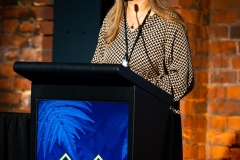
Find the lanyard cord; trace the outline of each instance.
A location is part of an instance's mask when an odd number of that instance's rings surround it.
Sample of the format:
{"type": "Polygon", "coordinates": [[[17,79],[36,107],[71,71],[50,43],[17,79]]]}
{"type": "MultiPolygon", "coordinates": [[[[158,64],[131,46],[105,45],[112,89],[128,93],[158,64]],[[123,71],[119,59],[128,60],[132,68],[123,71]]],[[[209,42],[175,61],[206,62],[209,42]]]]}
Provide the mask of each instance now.
{"type": "Polygon", "coordinates": [[[126,54],[125,55],[123,59],[123,62],[124,60],[127,64],[126,67],[130,61],[133,51],[139,38],[142,33],[142,29],[146,22],[146,19],[149,17],[151,10],[149,10],[143,21],[143,22],[138,28],[138,33],[135,40],[131,50],[130,55],[126,54]]]}
{"type": "Polygon", "coordinates": [[[138,35],[137,35],[133,45],[128,59],[128,64],[130,61],[130,59],[132,55],[134,49],[141,34],[142,34],[142,30],[146,22],[146,19],[149,17],[151,10],[149,10],[143,21],[143,22],[138,28],[139,32],[138,30],[138,35]]]}

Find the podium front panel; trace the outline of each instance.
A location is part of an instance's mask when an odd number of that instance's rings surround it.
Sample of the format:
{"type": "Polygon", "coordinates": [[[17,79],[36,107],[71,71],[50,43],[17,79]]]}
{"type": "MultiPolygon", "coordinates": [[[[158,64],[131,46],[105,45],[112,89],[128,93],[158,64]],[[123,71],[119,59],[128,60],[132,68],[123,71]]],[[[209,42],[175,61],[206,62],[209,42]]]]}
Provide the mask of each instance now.
{"type": "Polygon", "coordinates": [[[32,103],[34,104],[32,108],[32,114],[34,126],[32,129],[32,136],[34,143],[32,154],[32,159],[42,160],[47,159],[70,159],[74,160],[87,159],[99,160],[103,159],[130,160],[132,156],[132,135],[133,113],[133,87],[123,87],[89,86],[67,85],[46,85],[32,84],[32,103]]]}
{"type": "Polygon", "coordinates": [[[88,159],[94,160],[95,159],[117,159],[126,160],[128,151],[128,114],[129,106],[127,102],[113,102],[91,101],[69,100],[47,99],[40,100],[37,100],[38,124],[37,129],[37,160],[52,159],[75,159],[79,160],[88,159]]]}

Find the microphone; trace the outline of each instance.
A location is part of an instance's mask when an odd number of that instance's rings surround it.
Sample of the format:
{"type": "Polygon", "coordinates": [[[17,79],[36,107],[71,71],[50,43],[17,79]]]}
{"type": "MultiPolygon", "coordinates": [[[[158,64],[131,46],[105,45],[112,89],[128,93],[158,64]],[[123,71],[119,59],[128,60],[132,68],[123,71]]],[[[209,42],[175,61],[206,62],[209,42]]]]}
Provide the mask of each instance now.
{"type": "Polygon", "coordinates": [[[137,4],[134,4],[134,11],[137,12],[139,11],[139,8],[137,4]]]}
{"type": "Polygon", "coordinates": [[[139,27],[140,24],[137,14],[139,10],[139,6],[136,4],[134,4],[134,10],[136,14],[136,17],[138,25],[139,27]]]}

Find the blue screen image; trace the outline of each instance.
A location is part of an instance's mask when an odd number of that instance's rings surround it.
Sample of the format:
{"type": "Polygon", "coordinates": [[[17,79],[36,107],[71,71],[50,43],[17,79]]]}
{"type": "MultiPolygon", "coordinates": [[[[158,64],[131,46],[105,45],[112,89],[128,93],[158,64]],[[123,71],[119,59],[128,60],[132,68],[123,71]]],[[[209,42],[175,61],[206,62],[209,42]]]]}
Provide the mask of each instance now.
{"type": "Polygon", "coordinates": [[[113,160],[127,160],[128,152],[128,123],[129,107],[127,102],[110,102],[90,101],[68,100],[44,100],[37,100],[37,159],[40,160],[113,160]]]}

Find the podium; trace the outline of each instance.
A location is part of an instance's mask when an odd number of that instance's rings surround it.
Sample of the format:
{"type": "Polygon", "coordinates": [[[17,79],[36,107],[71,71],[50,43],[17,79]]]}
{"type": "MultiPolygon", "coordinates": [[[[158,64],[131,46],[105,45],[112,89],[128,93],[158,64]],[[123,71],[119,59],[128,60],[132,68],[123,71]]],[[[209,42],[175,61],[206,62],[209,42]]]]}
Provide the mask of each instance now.
{"type": "Polygon", "coordinates": [[[146,159],[153,160],[158,159],[161,151],[163,147],[162,142],[170,105],[173,99],[172,96],[121,65],[113,64],[88,64],[66,63],[36,62],[14,62],[14,71],[32,82],[31,95],[31,134],[30,159],[35,159],[39,160],[48,159],[58,159],[62,160],[73,159],[112,160],[141,160],[146,159]]]}

